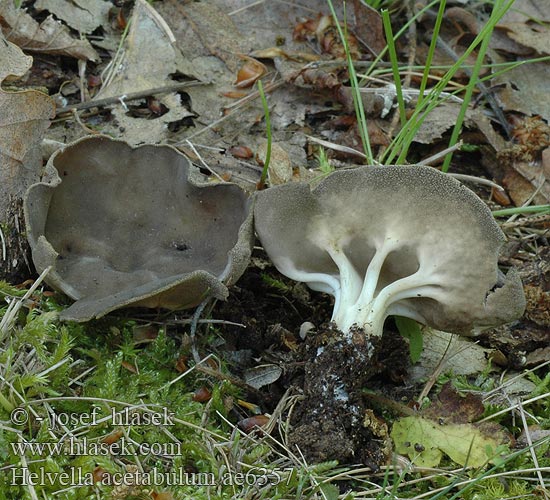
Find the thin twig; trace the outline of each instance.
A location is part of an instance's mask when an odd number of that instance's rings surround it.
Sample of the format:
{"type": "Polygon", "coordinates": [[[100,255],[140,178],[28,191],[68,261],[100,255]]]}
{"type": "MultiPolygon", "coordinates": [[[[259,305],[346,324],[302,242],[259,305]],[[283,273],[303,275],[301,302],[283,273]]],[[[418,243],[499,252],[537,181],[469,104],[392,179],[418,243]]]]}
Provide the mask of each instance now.
{"type": "Polygon", "coordinates": [[[438,160],[444,157],[449,153],[460,149],[463,144],[463,140],[459,140],[456,144],[445,149],[425,159],[418,162],[417,165],[429,166],[433,164],[438,160]]]}
{"type": "MultiPolygon", "coordinates": [[[[522,423],[525,435],[531,456],[541,488],[542,493],[546,491],[545,483],[543,479],[538,460],[533,444],[529,428],[523,407],[520,402],[518,408],[522,423]]],[[[545,497],[548,498],[547,494],[545,497]]]]}
{"type": "Polygon", "coordinates": [[[101,107],[118,103],[123,99],[126,101],[130,101],[139,99],[153,95],[169,93],[180,90],[187,87],[203,85],[207,85],[211,82],[203,82],[196,80],[186,82],[182,82],[166,86],[130,93],[122,95],[103,98],[61,107],[56,110],[56,116],[75,110],[82,110],[97,107],[101,107]]]}
{"type": "Polygon", "coordinates": [[[506,191],[501,186],[491,180],[478,177],[464,174],[449,173],[447,175],[451,176],[462,182],[471,182],[479,184],[488,186],[496,189],[500,191],[506,191]]]}
{"type": "Polygon", "coordinates": [[[334,143],[305,134],[306,138],[313,142],[318,144],[326,148],[327,148],[356,156],[366,160],[367,156],[363,152],[359,151],[347,146],[341,145],[334,143]]]}
{"type": "MultiPolygon", "coordinates": [[[[235,326],[243,328],[246,328],[246,325],[239,323],[226,320],[216,319],[200,319],[197,324],[218,324],[230,326],[235,326]]],[[[186,319],[180,319],[168,320],[164,323],[171,324],[189,324],[193,321],[190,317],[186,319]]]]}
{"type": "Polygon", "coordinates": [[[220,181],[220,183],[227,184],[228,182],[226,181],[217,173],[204,161],[202,157],[198,152],[194,145],[189,140],[185,140],[185,141],[189,146],[197,157],[205,169],[206,169],[220,181]]]}

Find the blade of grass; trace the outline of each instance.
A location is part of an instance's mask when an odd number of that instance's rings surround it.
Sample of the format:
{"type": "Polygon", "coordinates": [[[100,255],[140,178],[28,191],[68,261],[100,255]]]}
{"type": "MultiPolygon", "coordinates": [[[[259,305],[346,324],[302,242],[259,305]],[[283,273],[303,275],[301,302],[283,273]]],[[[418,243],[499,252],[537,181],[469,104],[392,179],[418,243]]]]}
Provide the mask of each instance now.
{"type": "Polygon", "coordinates": [[[267,145],[266,152],[266,156],[260,179],[258,185],[258,189],[263,189],[267,176],[270,161],[272,144],[272,133],[270,119],[270,114],[268,105],[261,80],[257,81],[258,90],[261,100],[264,112],[266,127],[267,145]]]}
{"type": "MultiPolygon", "coordinates": [[[[436,5],[441,1],[439,0],[434,0],[420,10],[393,36],[394,42],[401,37],[404,33],[408,32],[409,26],[414,22],[416,22],[416,19],[436,5]]],[[[367,76],[372,74],[376,69],[379,63],[386,54],[388,47],[386,46],[377,56],[372,62],[372,63],[366,72],[367,76]]]]}
{"type": "Polygon", "coordinates": [[[397,97],[400,120],[402,126],[406,123],[407,117],[406,118],[405,104],[402,91],[398,60],[392,31],[391,22],[388,9],[381,12],[382,16],[383,24],[388,47],[391,65],[392,66],[394,83],[397,97]]]}
{"type": "Polygon", "coordinates": [[[343,2],[344,14],[344,31],[341,27],[333,5],[332,0],[327,0],[337,30],[345,51],[348,69],[352,90],[352,94],[357,122],[363,147],[364,152],[370,165],[374,163],[368,132],[366,115],[364,110],[363,103],[360,92],[358,80],[349,48],[347,33],[347,25],[345,7],[345,2],[343,2]]]}
{"type": "MultiPolygon", "coordinates": [[[[409,119],[407,123],[393,140],[386,152],[383,159],[383,163],[392,164],[397,156],[396,164],[405,163],[408,150],[419,128],[429,112],[442,102],[440,95],[443,91],[467,58],[484,39],[491,33],[493,28],[509,8],[513,4],[514,0],[508,0],[504,7],[495,14],[492,14],[489,22],[485,24],[476,37],[465,51],[463,55],[455,62],[443,77],[434,87],[428,96],[417,107],[409,119]]],[[[494,10],[498,10],[495,5],[494,10]]]]}
{"type": "Polygon", "coordinates": [[[432,66],[432,62],[437,44],[437,41],[442,23],[444,12],[446,5],[446,0],[441,0],[439,6],[438,13],[434,25],[434,29],[432,34],[432,38],[428,52],[424,69],[422,80],[419,88],[420,92],[417,105],[420,105],[424,95],[432,66]]]}
{"type": "Polygon", "coordinates": [[[537,206],[517,207],[492,211],[492,215],[495,217],[507,217],[512,215],[528,213],[532,213],[545,214],[550,213],[550,205],[535,205],[537,206]]]}

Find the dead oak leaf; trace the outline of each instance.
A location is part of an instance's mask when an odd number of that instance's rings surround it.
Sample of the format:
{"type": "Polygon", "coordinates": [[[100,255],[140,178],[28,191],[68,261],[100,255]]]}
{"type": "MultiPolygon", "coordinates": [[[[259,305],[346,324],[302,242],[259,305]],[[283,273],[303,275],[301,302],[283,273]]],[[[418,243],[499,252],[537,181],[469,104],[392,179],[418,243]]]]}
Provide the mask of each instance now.
{"type": "Polygon", "coordinates": [[[0,2],[0,25],[3,29],[6,39],[14,43],[25,50],[44,53],[64,55],[84,60],[98,61],[99,57],[88,41],[77,39],[72,37],[67,27],[62,24],[51,16],[47,17],[42,23],[38,24],[24,9],[16,8],[12,1],[0,2]]]}
{"type": "Polygon", "coordinates": [[[34,6],[37,10],[47,10],[76,30],[83,33],[90,33],[107,21],[109,11],[112,6],[110,2],[102,0],[37,0],[34,6]]]}
{"type": "Polygon", "coordinates": [[[517,22],[524,22],[531,19],[541,23],[544,22],[550,22],[550,5],[546,2],[542,2],[539,0],[515,0],[512,7],[504,15],[501,21],[502,23],[517,22]]]}
{"type": "MultiPolygon", "coordinates": [[[[123,56],[119,63],[106,78],[107,82],[96,97],[101,98],[122,96],[130,93],[144,91],[164,85],[174,85],[173,75],[185,73],[186,69],[181,52],[175,45],[175,37],[161,15],[146,0],[137,0],[133,10],[128,33],[123,45],[123,56]]],[[[151,119],[145,119],[136,114],[132,114],[125,104],[114,106],[112,113],[116,121],[116,133],[132,144],[165,142],[171,126],[175,127],[182,122],[195,116],[193,112],[189,110],[182,93],[174,92],[158,96],[158,106],[166,107],[166,112],[151,119]]]]}
{"type": "Polygon", "coordinates": [[[504,111],[517,111],[524,114],[531,115],[540,115],[545,121],[550,121],[550,101],[546,98],[547,94],[548,82],[550,78],[550,67],[547,62],[540,62],[536,63],[527,62],[495,77],[492,81],[493,86],[500,86],[499,92],[495,95],[504,111]]]}
{"type": "MultiPolygon", "coordinates": [[[[0,200],[7,200],[10,196],[23,193],[28,185],[39,180],[41,161],[41,155],[39,145],[44,132],[50,124],[49,120],[55,116],[55,106],[53,100],[45,94],[32,90],[10,92],[0,89],[0,161],[0,200]],[[25,173],[21,174],[21,169],[25,169],[25,173]]],[[[5,40],[0,31],[0,83],[7,75],[22,76],[32,64],[32,58],[25,56],[17,46],[5,40]]]]}
{"type": "Polygon", "coordinates": [[[538,53],[545,54],[550,53],[550,48],[548,44],[548,39],[550,32],[549,26],[537,25],[531,25],[524,23],[499,24],[500,29],[505,31],[508,37],[520,44],[524,46],[532,49],[538,53]]]}

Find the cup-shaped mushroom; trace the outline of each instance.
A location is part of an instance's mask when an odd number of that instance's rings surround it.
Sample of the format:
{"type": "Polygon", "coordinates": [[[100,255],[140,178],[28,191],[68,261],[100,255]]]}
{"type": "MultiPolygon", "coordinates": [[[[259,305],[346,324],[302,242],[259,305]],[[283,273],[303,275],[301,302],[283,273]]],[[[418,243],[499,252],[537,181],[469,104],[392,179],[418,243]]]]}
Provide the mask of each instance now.
{"type": "Polygon", "coordinates": [[[126,143],[103,136],[94,136],[81,139],[52,155],[46,168],[50,181],[35,184],[28,189],[25,199],[25,214],[28,238],[35,266],[39,272],[52,266],[45,279],[53,287],[65,293],[76,301],[60,315],[63,319],[83,321],[99,317],[124,306],[160,307],[174,310],[193,307],[209,296],[225,299],[228,293],[227,286],[235,282],[244,271],[249,261],[253,240],[253,229],[251,203],[247,194],[236,185],[208,183],[205,177],[176,149],[168,146],[144,145],[133,148],[126,143]]]}
{"type": "Polygon", "coordinates": [[[430,167],[412,166],[371,166],[338,171],[329,175],[312,190],[307,183],[292,183],[274,187],[258,194],[255,206],[255,228],[265,250],[280,272],[293,279],[308,284],[310,288],[332,294],[335,299],[332,319],[343,332],[350,332],[353,326],[363,329],[368,336],[381,336],[384,321],[389,314],[408,317],[435,328],[471,336],[486,328],[514,320],[523,314],[525,303],[522,285],[514,269],[505,276],[498,268],[498,255],[505,238],[487,206],[471,191],[456,180],[430,167]]]}

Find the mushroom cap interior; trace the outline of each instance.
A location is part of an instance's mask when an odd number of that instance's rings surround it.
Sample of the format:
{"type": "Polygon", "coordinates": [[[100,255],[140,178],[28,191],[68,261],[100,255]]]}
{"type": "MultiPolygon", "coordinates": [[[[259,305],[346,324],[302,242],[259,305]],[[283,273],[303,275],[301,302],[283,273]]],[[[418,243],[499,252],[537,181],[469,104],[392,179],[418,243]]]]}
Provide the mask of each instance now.
{"type": "Polygon", "coordinates": [[[505,278],[497,267],[498,254],[505,238],[486,205],[471,191],[453,178],[429,167],[411,166],[371,166],[338,171],[328,175],[313,191],[306,183],[293,183],[271,188],[259,194],[255,207],[256,230],[264,248],[280,272],[292,278],[308,283],[311,288],[331,293],[336,297],[334,318],[341,317],[337,309],[349,306],[350,296],[358,310],[369,305],[356,303],[362,289],[372,287],[371,296],[373,300],[392,284],[414,275],[416,282],[421,277],[417,294],[412,296],[413,289],[395,296],[395,303],[388,307],[384,318],[389,314],[408,316],[434,327],[463,334],[471,334],[473,329],[509,321],[520,316],[526,306],[521,283],[514,271],[505,278]],[[381,266],[374,282],[367,286],[363,281],[370,266],[372,275],[375,258],[381,266]]]}
{"type": "Polygon", "coordinates": [[[231,284],[242,274],[250,256],[252,229],[249,198],[238,186],[227,184],[208,184],[181,153],[168,146],[145,145],[133,148],[124,142],[101,136],[82,139],[52,156],[48,165],[53,169],[54,182],[32,185],[26,197],[26,215],[29,239],[36,267],[40,271],[50,265],[55,266],[46,278],[49,283],[88,306],[81,314],[68,310],[66,318],[83,319],[99,316],[117,307],[133,304],[174,309],[196,305],[209,293],[224,299],[228,291],[223,283],[231,284]]]}

